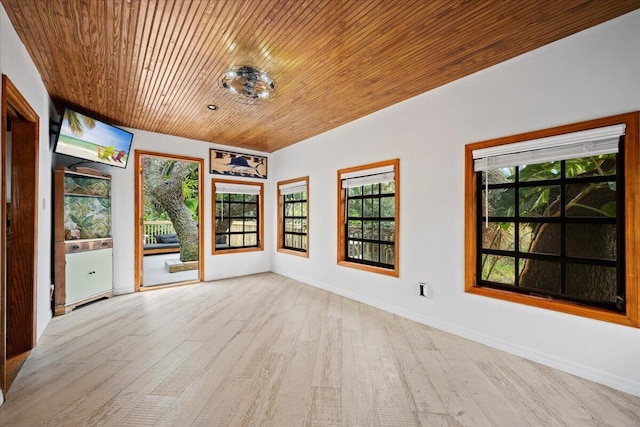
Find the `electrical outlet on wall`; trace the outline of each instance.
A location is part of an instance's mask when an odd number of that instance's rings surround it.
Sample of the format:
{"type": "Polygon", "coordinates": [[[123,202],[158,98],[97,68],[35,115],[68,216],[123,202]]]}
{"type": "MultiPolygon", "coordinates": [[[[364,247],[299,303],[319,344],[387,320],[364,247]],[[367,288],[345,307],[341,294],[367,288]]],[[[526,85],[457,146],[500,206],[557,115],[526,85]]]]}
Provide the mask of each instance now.
{"type": "Polygon", "coordinates": [[[428,284],[425,282],[420,282],[418,283],[419,287],[419,295],[425,297],[429,299],[433,299],[434,297],[434,291],[432,285],[428,284]]]}

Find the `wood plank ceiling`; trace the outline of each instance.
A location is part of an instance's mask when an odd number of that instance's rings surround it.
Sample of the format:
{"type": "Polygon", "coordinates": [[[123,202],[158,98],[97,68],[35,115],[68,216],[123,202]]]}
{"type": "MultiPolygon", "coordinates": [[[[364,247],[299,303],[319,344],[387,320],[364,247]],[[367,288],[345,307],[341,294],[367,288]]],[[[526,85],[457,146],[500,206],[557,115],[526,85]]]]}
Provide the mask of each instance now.
{"type": "Polygon", "coordinates": [[[271,152],[300,141],[623,14],[640,8],[640,0],[469,0],[19,0],[0,0],[38,69],[57,109],[67,106],[117,125],[262,151],[271,152]],[[268,104],[254,105],[239,103],[219,85],[221,74],[232,65],[250,65],[267,70],[277,82],[278,96],[268,104]],[[218,112],[207,109],[208,103],[220,106],[218,112]]]}

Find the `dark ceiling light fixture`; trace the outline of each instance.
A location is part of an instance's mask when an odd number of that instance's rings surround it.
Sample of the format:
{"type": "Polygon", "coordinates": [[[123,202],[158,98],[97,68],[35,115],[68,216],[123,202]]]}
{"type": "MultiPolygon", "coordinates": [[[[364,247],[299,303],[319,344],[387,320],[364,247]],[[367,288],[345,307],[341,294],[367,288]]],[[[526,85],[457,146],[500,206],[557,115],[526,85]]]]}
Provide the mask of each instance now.
{"type": "Polygon", "coordinates": [[[251,66],[242,65],[234,67],[224,72],[220,78],[220,85],[234,95],[237,101],[250,104],[257,104],[269,102],[276,96],[276,84],[266,71],[260,70],[251,66]]]}
{"type": "Polygon", "coordinates": [[[207,105],[207,107],[209,110],[215,111],[219,109],[220,108],[216,105],[214,104],[211,104],[207,105]]]}

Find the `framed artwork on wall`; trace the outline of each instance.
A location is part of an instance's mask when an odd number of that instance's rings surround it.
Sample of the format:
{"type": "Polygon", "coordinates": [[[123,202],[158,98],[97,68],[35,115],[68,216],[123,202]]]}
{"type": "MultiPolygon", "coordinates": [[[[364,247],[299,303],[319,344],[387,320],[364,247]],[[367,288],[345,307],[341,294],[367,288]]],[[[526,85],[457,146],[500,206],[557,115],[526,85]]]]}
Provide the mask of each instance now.
{"type": "Polygon", "coordinates": [[[251,154],[247,154],[215,149],[210,149],[210,174],[226,175],[246,177],[267,179],[267,157],[251,154]]]}

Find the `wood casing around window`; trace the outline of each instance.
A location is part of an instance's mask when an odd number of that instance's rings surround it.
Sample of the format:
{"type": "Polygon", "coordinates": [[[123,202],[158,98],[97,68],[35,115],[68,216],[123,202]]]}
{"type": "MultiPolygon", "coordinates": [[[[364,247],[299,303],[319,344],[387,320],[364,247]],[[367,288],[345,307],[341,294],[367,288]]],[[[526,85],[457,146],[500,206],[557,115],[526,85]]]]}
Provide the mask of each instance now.
{"type": "Polygon", "coordinates": [[[309,211],[309,202],[310,198],[309,187],[309,176],[308,176],[280,181],[276,184],[276,193],[278,202],[277,207],[278,211],[277,234],[277,251],[283,253],[308,258],[309,256],[309,220],[310,216],[309,211]],[[306,242],[306,251],[300,251],[284,248],[284,230],[283,207],[283,198],[280,192],[280,186],[283,185],[295,182],[301,182],[305,182],[307,190],[306,205],[306,225],[307,229],[306,242]]]}
{"type": "Polygon", "coordinates": [[[640,297],[638,290],[640,269],[639,265],[640,219],[640,144],[639,136],[640,128],[640,111],[613,116],[490,140],[466,145],[465,150],[465,292],[528,305],[628,326],[640,327],[639,318],[640,297]],[[597,128],[617,124],[626,124],[624,151],[624,188],[625,206],[624,210],[625,262],[625,294],[626,310],[623,314],[564,301],[550,299],[476,285],[477,247],[477,213],[476,192],[478,183],[474,170],[473,151],[478,149],[597,128]]]}
{"type": "Polygon", "coordinates": [[[264,184],[261,182],[236,180],[220,179],[213,178],[212,183],[212,255],[218,255],[235,253],[259,251],[264,250],[264,184]],[[216,206],[216,191],[215,186],[216,182],[231,184],[259,186],[260,190],[258,201],[258,238],[259,244],[255,247],[246,247],[231,249],[216,249],[216,206]]]}
{"type": "Polygon", "coordinates": [[[395,277],[399,277],[399,238],[400,198],[400,181],[399,158],[384,161],[337,170],[337,264],[344,266],[362,270],[395,277]],[[395,175],[394,179],[395,183],[395,216],[394,267],[395,268],[391,269],[358,263],[347,260],[345,250],[346,233],[344,228],[346,194],[342,187],[341,174],[388,166],[393,164],[395,175]]]}

